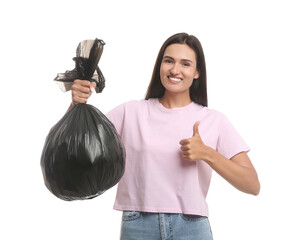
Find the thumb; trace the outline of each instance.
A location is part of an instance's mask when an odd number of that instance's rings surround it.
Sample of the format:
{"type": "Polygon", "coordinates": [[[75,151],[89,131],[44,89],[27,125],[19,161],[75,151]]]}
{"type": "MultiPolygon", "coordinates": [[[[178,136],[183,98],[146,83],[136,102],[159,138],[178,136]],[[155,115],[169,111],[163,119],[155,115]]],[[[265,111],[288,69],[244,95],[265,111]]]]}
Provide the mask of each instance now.
{"type": "Polygon", "coordinates": [[[90,86],[90,90],[93,92],[96,87],[96,82],[91,82],[90,86]]]}
{"type": "Polygon", "coordinates": [[[195,122],[195,123],[193,127],[193,137],[196,136],[200,136],[198,127],[200,123],[200,121],[199,121],[195,122]]]}

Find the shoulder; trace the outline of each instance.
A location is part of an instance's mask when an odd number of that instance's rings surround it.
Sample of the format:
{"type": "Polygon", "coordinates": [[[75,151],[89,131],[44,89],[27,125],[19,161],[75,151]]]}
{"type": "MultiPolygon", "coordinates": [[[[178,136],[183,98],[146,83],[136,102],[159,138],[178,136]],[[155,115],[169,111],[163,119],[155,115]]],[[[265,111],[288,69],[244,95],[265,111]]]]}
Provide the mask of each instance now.
{"type": "Polygon", "coordinates": [[[131,100],[126,102],[125,102],[115,107],[106,114],[110,115],[108,114],[119,113],[123,113],[137,111],[142,109],[149,104],[147,100],[131,100]]]}
{"type": "Polygon", "coordinates": [[[213,122],[215,122],[218,128],[219,133],[221,136],[226,135],[236,135],[237,133],[236,129],[232,122],[225,114],[217,110],[211,109],[206,108],[206,110],[208,118],[213,120],[213,122]]]}
{"type": "Polygon", "coordinates": [[[208,127],[214,129],[220,133],[227,131],[225,132],[231,131],[234,127],[232,123],[228,117],[222,112],[218,110],[212,109],[208,107],[202,107],[202,108],[199,112],[199,116],[201,119],[201,121],[205,122],[208,127]]]}
{"type": "Polygon", "coordinates": [[[224,114],[221,112],[217,110],[209,108],[210,107],[206,107],[195,103],[194,111],[195,110],[199,110],[202,115],[204,115],[204,117],[212,119],[217,119],[215,120],[221,121],[226,118],[225,114],[224,114]]]}
{"type": "Polygon", "coordinates": [[[133,108],[142,107],[147,105],[149,101],[147,100],[130,100],[132,101],[128,101],[122,104],[127,108],[133,108]]]}

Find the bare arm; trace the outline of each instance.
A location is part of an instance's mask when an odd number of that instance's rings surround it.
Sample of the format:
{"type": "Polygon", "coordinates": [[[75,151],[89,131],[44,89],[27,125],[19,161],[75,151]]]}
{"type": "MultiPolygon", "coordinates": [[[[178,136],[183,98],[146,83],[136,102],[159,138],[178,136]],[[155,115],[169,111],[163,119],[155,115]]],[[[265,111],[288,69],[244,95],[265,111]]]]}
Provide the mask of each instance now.
{"type": "Polygon", "coordinates": [[[226,180],[236,188],[239,190],[249,194],[258,195],[260,190],[260,183],[258,179],[257,173],[250,160],[248,156],[244,151],[236,155],[229,159],[223,156],[219,153],[210,147],[206,146],[203,142],[200,136],[198,129],[199,122],[196,122],[193,129],[193,136],[190,138],[181,140],[180,142],[183,155],[184,159],[189,160],[195,161],[200,160],[205,161],[213,169],[226,180]]]}
{"type": "Polygon", "coordinates": [[[260,190],[260,185],[256,171],[251,162],[248,156],[244,151],[234,156],[230,159],[226,158],[214,150],[212,148],[209,152],[209,157],[205,161],[220,175],[232,185],[239,190],[249,194],[258,195],[260,190]]]}

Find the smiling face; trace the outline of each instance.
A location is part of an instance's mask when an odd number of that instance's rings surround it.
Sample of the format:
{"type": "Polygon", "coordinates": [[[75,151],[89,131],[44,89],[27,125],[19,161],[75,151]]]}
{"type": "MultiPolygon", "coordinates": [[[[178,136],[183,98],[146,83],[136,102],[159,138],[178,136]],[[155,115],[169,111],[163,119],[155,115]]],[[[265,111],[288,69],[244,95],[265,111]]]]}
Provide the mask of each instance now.
{"type": "Polygon", "coordinates": [[[183,94],[184,96],[189,98],[189,90],[193,82],[193,79],[199,78],[199,74],[196,69],[196,55],[193,49],[191,49],[188,45],[184,44],[170,44],[166,49],[164,53],[160,69],[160,75],[161,81],[165,89],[165,94],[171,94],[169,93],[178,94],[183,94]]]}

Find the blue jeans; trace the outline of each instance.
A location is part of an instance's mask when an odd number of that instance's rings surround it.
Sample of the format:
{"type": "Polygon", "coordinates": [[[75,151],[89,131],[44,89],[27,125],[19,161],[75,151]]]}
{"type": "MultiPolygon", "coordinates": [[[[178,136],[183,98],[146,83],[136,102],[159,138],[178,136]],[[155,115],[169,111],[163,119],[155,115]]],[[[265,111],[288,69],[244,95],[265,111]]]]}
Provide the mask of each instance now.
{"type": "Polygon", "coordinates": [[[157,213],[148,213],[133,211],[124,211],[122,217],[121,235],[120,239],[123,240],[211,240],[213,239],[211,230],[209,222],[207,217],[196,215],[177,214],[157,213]]]}

